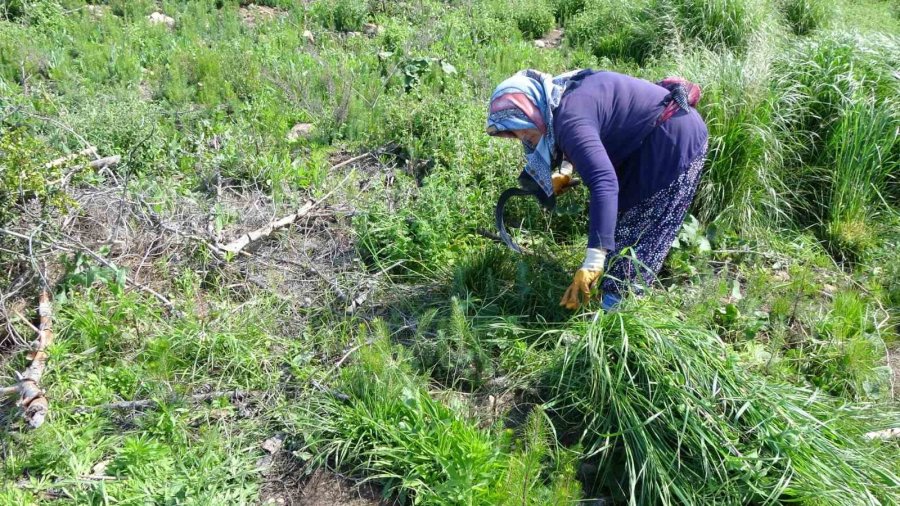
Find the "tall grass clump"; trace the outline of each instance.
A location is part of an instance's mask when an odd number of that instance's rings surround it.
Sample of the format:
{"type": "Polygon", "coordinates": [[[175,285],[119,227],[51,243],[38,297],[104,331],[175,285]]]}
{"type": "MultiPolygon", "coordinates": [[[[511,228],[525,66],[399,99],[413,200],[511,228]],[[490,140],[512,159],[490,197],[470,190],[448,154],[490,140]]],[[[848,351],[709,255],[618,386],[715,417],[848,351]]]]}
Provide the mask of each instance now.
{"type": "Polygon", "coordinates": [[[707,51],[694,54],[686,59],[679,70],[703,85],[703,97],[698,108],[709,129],[709,144],[706,167],[695,201],[696,214],[705,222],[715,220],[741,230],[786,222],[791,213],[789,207],[791,190],[784,180],[782,167],[795,148],[786,132],[792,110],[779,108],[777,104],[788,102],[792,89],[780,90],[771,85],[772,76],[768,56],[764,51],[754,51],[743,57],[728,53],[721,54],[707,51]]]}
{"type": "Polygon", "coordinates": [[[311,11],[313,15],[322,25],[335,30],[343,32],[360,31],[368,15],[368,5],[366,0],[331,0],[327,1],[318,1],[312,5],[311,11]]]}
{"type": "Polygon", "coordinates": [[[868,221],[885,206],[881,195],[890,194],[900,155],[896,125],[900,116],[900,83],[893,74],[900,63],[900,39],[892,36],[861,38],[857,35],[836,33],[816,37],[800,44],[774,61],[780,85],[792,87],[790,100],[779,104],[780,110],[791,111],[789,128],[799,149],[785,174],[789,185],[795,189],[793,208],[798,226],[818,226],[834,249],[854,257],[868,249],[875,232],[868,221]]]}
{"type": "Polygon", "coordinates": [[[806,35],[815,30],[827,27],[830,22],[833,15],[833,7],[831,2],[822,0],[779,0],[778,7],[789,27],[794,34],[800,36],[806,35]]]}
{"type": "Polygon", "coordinates": [[[766,5],[764,0],[654,0],[650,12],[659,19],[660,26],[673,28],[676,32],[668,36],[685,43],[695,40],[709,49],[743,52],[766,19],[766,5]]]}
{"type": "Polygon", "coordinates": [[[626,59],[642,64],[652,56],[660,51],[656,24],[646,16],[646,2],[630,2],[623,0],[595,0],[588,3],[584,11],[572,18],[566,29],[566,37],[571,44],[588,48],[598,58],[626,59]]]}
{"type": "Polygon", "coordinates": [[[565,26],[569,20],[579,13],[583,11],[587,0],[552,0],[551,4],[556,19],[561,25],[565,26]]]}
{"type": "Polygon", "coordinates": [[[521,5],[515,8],[515,19],[517,26],[525,38],[530,39],[537,39],[542,37],[546,33],[553,28],[555,21],[553,10],[550,4],[544,0],[539,0],[535,2],[528,2],[528,5],[521,5]]]}
{"type": "Polygon", "coordinates": [[[561,333],[562,348],[554,367],[548,369],[544,382],[549,409],[561,418],[567,431],[581,441],[598,462],[598,484],[630,504],[756,504],[780,501],[821,504],[891,504],[900,500],[900,483],[895,463],[875,457],[876,447],[861,436],[871,427],[864,417],[899,419],[900,413],[889,409],[878,414],[839,403],[821,392],[770,381],[745,369],[716,334],[683,321],[662,301],[646,300],[616,313],[595,316],[561,333]]]}
{"type": "Polygon", "coordinates": [[[385,327],[374,330],[377,342],[360,350],[357,364],[342,371],[337,394],[314,397],[310,410],[299,417],[306,444],[321,459],[331,459],[339,468],[373,478],[385,485],[385,493],[418,504],[432,505],[443,504],[495,505],[500,504],[569,504],[580,499],[580,487],[574,477],[574,463],[570,457],[556,458],[549,429],[540,411],[536,411],[526,425],[522,441],[511,441],[509,433],[500,438],[490,431],[478,428],[475,422],[430,395],[421,379],[410,371],[403,352],[390,346],[385,327]]]}
{"type": "Polygon", "coordinates": [[[726,50],[738,53],[744,52],[767,18],[762,0],[643,0],[632,2],[621,0],[594,0],[586,3],[585,10],[573,18],[567,26],[567,36],[571,43],[588,48],[598,57],[623,58],[632,60],[643,66],[652,56],[661,57],[669,53],[687,52],[697,44],[714,51],[726,50]]]}
{"type": "Polygon", "coordinates": [[[827,225],[826,233],[831,243],[842,251],[859,254],[874,246],[874,236],[877,232],[870,224],[876,208],[884,202],[879,198],[879,191],[883,191],[891,177],[900,171],[900,161],[897,157],[898,129],[900,122],[900,108],[886,101],[879,104],[872,98],[863,96],[853,99],[841,112],[841,116],[830,135],[826,156],[832,160],[830,184],[826,189],[828,193],[827,225]]]}

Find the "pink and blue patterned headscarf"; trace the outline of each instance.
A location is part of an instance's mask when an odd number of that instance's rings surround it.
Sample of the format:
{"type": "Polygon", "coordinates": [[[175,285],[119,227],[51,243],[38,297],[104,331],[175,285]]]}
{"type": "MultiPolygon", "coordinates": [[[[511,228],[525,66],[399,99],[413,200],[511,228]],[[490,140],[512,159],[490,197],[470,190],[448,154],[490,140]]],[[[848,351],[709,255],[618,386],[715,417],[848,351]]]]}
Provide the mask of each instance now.
{"type": "Polygon", "coordinates": [[[536,128],[543,134],[537,146],[531,146],[523,142],[526,164],[524,170],[541,188],[549,196],[553,194],[551,175],[554,161],[557,156],[556,138],[553,128],[553,114],[559,104],[566,89],[573,80],[581,77],[592,71],[576,70],[555,77],[532,69],[526,69],[515,74],[498,85],[491,96],[486,129],[488,134],[493,136],[516,137],[511,131],[536,128]]]}

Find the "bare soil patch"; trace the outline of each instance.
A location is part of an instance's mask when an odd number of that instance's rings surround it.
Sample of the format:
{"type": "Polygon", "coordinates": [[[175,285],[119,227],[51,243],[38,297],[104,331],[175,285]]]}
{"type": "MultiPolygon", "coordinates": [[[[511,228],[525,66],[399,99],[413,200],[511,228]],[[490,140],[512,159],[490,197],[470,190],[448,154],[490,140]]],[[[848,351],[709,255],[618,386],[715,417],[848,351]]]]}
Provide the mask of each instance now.
{"type": "Polygon", "coordinates": [[[282,16],[286,15],[286,12],[280,9],[266,6],[262,6],[254,4],[249,4],[239,8],[239,15],[246,26],[253,27],[260,23],[268,22],[282,16]]]}
{"type": "Polygon", "coordinates": [[[365,484],[358,486],[334,473],[324,469],[315,470],[311,475],[304,474],[304,466],[286,452],[281,451],[272,456],[274,460],[266,473],[266,477],[260,492],[260,505],[265,506],[386,506],[391,503],[381,500],[377,489],[373,485],[365,484]]]}

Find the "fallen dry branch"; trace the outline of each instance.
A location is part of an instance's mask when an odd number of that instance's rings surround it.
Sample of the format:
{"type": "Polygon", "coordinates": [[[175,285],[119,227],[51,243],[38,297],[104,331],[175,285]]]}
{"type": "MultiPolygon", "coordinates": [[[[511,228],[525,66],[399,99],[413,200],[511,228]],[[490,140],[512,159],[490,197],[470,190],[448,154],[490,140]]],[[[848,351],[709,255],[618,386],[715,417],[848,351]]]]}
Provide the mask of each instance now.
{"type": "MultiPolygon", "coordinates": [[[[133,410],[144,409],[157,406],[162,401],[155,399],[142,399],[138,400],[114,402],[92,406],[75,407],[74,413],[83,413],[100,410],[133,410]]],[[[256,392],[251,392],[240,390],[231,390],[229,391],[217,391],[200,394],[196,394],[186,397],[173,397],[169,400],[176,400],[183,399],[194,403],[203,402],[218,398],[224,397],[233,400],[239,400],[250,396],[256,392]]]]}
{"type": "Polygon", "coordinates": [[[117,165],[121,162],[121,155],[114,155],[112,156],[104,157],[92,161],[88,164],[91,168],[96,169],[101,169],[109,167],[113,167],[117,165]]]}
{"type": "MultiPolygon", "coordinates": [[[[43,240],[2,228],[0,228],[0,234],[4,234],[18,239],[44,245],[59,251],[73,253],[79,251],[86,254],[109,269],[114,269],[117,267],[100,255],[74,239],[68,236],[65,244],[61,244],[60,241],[51,241],[43,240]]],[[[129,276],[125,275],[124,279],[127,284],[142,291],[151,295],[164,305],[167,309],[174,314],[179,314],[178,310],[172,302],[163,295],[149,287],[137,282],[129,276]]]]}
{"type": "Polygon", "coordinates": [[[64,165],[83,156],[90,156],[92,155],[96,157],[96,146],[88,146],[88,147],[78,152],[67,155],[48,162],[44,165],[46,169],[50,169],[64,165]]]}
{"type": "MultiPolygon", "coordinates": [[[[230,253],[238,253],[251,243],[269,236],[274,232],[282,228],[289,226],[308,213],[324,201],[338,188],[342,186],[353,173],[352,170],[336,185],[322,197],[314,202],[307,202],[294,213],[272,222],[263,227],[242,235],[238,238],[224,245],[218,244],[217,248],[230,253]]],[[[331,170],[336,169],[371,155],[366,153],[334,165],[331,170]]]]}
{"type": "Polygon", "coordinates": [[[46,366],[48,356],[46,350],[53,341],[52,322],[52,307],[48,290],[46,288],[40,294],[39,305],[40,325],[38,329],[38,335],[33,351],[28,355],[31,362],[24,372],[19,375],[19,380],[15,385],[0,389],[0,395],[6,396],[18,393],[19,399],[15,404],[23,409],[26,422],[33,428],[38,428],[43,424],[49,411],[49,403],[44,391],[40,387],[40,381],[46,366]]]}
{"type": "Polygon", "coordinates": [[[269,236],[276,231],[292,224],[298,219],[307,214],[314,206],[314,202],[307,202],[294,213],[272,222],[258,229],[244,234],[238,238],[226,244],[218,245],[218,248],[224,251],[232,253],[238,253],[245,247],[251,243],[258,240],[269,236]]]}

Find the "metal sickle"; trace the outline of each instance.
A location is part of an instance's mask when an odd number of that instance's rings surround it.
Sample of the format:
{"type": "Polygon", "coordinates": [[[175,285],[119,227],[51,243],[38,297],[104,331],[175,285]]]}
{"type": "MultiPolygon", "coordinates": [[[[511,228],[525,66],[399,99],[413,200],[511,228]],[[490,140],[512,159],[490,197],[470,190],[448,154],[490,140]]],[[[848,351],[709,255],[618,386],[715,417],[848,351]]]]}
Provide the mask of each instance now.
{"type": "MultiPolygon", "coordinates": [[[[529,190],[513,187],[503,191],[498,199],[495,209],[495,224],[502,242],[513,251],[519,253],[523,253],[521,247],[516,244],[508,233],[505,225],[504,214],[505,206],[510,198],[516,196],[531,196],[539,199],[541,190],[529,190]]],[[[570,188],[579,185],[581,180],[573,179],[565,187],[570,188]]]]}

